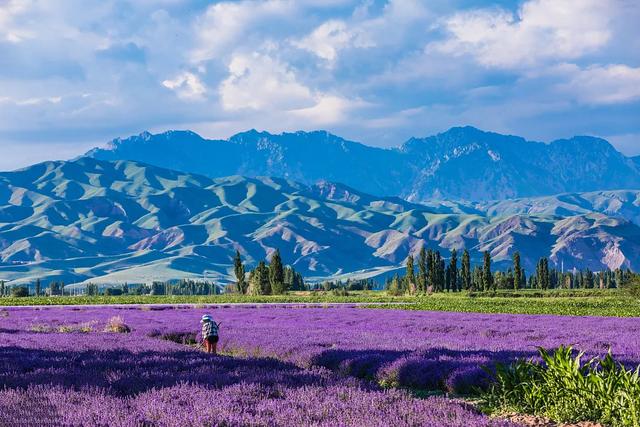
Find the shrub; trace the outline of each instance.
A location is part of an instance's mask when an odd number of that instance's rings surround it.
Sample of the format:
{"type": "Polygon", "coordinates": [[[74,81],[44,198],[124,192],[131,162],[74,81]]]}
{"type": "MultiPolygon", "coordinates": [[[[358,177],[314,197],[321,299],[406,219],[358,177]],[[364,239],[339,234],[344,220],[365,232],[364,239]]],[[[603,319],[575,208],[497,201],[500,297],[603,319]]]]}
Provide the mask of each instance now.
{"type": "Polygon", "coordinates": [[[180,344],[187,345],[194,345],[198,344],[202,340],[198,340],[198,334],[191,332],[174,331],[172,332],[163,333],[153,330],[148,336],[170,341],[180,344]]]}
{"type": "Polygon", "coordinates": [[[489,410],[507,412],[520,412],[547,417],[558,422],[569,422],[592,421],[614,426],[638,426],[640,418],[640,383],[639,374],[640,366],[634,370],[629,370],[619,363],[615,362],[610,353],[601,359],[591,359],[585,363],[581,362],[582,352],[574,356],[572,347],[560,347],[553,353],[549,353],[540,347],[539,351],[543,364],[530,361],[518,361],[508,365],[496,365],[496,380],[485,396],[487,406],[489,410]]]}
{"type": "Polygon", "coordinates": [[[634,298],[640,299],[640,279],[636,279],[624,284],[621,288],[623,293],[628,296],[634,298]]]}
{"type": "Polygon", "coordinates": [[[28,297],[29,295],[29,291],[27,287],[25,286],[13,286],[11,290],[11,295],[14,297],[28,297]]]}
{"type": "Polygon", "coordinates": [[[411,355],[406,357],[399,358],[379,370],[378,375],[378,383],[384,388],[395,387],[409,388],[416,390],[421,390],[434,391],[442,389],[443,381],[449,374],[453,367],[450,361],[439,359],[426,359],[422,356],[411,355]]]}
{"type": "Polygon", "coordinates": [[[341,288],[336,288],[332,290],[332,294],[335,296],[348,296],[350,295],[346,288],[344,287],[339,287],[341,288]]]}
{"type": "Polygon", "coordinates": [[[104,331],[114,333],[127,333],[131,332],[130,327],[126,324],[121,316],[115,316],[110,318],[105,327],[104,331]]]}
{"type": "Polygon", "coordinates": [[[490,386],[492,378],[486,368],[484,369],[478,366],[469,366],[455,369],[445,381],[445,390],[450,393],[462,395],[469,395],[476,394],[480,391],[486,391],[490,386]]]}

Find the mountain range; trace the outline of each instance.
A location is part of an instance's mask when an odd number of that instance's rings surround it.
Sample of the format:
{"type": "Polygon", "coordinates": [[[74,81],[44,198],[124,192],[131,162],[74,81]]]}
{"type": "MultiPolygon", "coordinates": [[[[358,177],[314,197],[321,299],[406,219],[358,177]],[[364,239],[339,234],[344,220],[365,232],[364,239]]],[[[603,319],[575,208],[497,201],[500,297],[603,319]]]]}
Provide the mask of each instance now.
{"type": "MultiPolygon", "coordinates": [[[[292,154],[283,148],[281,158],[271,157],[279,148],[297,145],[296,133],[280,136],[277,143],[264,140],[265,135],[252,132],[226,142],[208,142],[190,133],[147,135],[115,143],[110,150],[94,150],[92,156],[69,161],[44,162],[16,171],[0,173],[0,278],[15,283],[33,283],[37,277],[47,281],[114,283],[205,277],[223,283],[232,279],[232,257],[238,249],[250,266],[268,257],[278,247],[285,261],[311,279],[373,276],[400,269],[408,254],[416,254],[422,246],[440,250],[448,258],[450,249],[470,249],[474,263],[480,261],[482,251],[491,251],[497,267],[509,263],[514,250],[521,251],[525,268],[531,273],[539,256],[548,256],[552,265],[567,269],[588,267],[594,270],[622,267],[640,270],[640,190],[598,191],[502,201],[428,201],[418,204],[399,197],[378,197],[325,178],[345,172],[334,166],[323,179],[310,185],[285,178],[232,176],[216,178],[159,167],[131,160],[99,160],[108,154],[129,155],[127,150],[150,153],[150,161],[175,162],[174,167],[188,166],[176,141],[191,141],[180,146],[204,169],[209,162],[212,171],[260,167],[274,173],[281,166],[296,176],[316,177],[330,159],[319,156],[316,169],[306,167],[307,157],[299,157],[300,163],[290,163],[292,154]],[[235,144],[247,144],[276,163],[269,164],[266,157],[228,163],[224,160],[235,144]],[[198,159],[194,147],[225,146],[230,150],[198,159]],[[163,150],[165,146],[176,146],[170,154],[163,150]]],[[[374,162],[393,178],[408,172],[384,163],[392,158],[401,159],[421,145],[437,145],[437,141],[412,141],[399,150],[370,149],[377,154],[365,162],[357,150],[371,150],[365,146],[340,140],[326,133],[303,134],[301,145],[321,137],[336,156],[336,165],[350,166],[349,175],[365,182],[374,162]],[[359,162],[348,165],[349,155],[359,162]]],[[[631,161],[613,151],[606,160],[616,161],[635,174],[631,161]]],[[[371,185],[386,185],[382,174],[370,179],[371,185]]],[[[592,143],[606,153],[611,151],[600,139],[592,143]]],[[[612,183],[624,178],[620,172],[610,171],[612,183]]],[[[492,152],[504,160],[513,150],[492,152]]],[[[521,167],[505,167],[500,170],[519,173],[521,167]]],[[[584,154],[582,158],[597,160],[598,155],[584,154]]],[[[573,142],[557,142],[559,146],[573,147],[573,142]]],[[[570,174],[592,170],[576,168],[570,174]]]]}
{"type": "Polygon", "coordinates": [[[347,140],[323,131],[273,134],[253,130],[237,134],[226,140],[207,140],[190,131],[171,131],[154,135],[147,132],[124,139],[114,139],[104,148],[93,149],[85,155],[103,160],[134,160],[178,171],[201,174],[213,178],[230,175],[279,177],[310,185],[319,180],[338,182],[367,193],[385,196],[397,196],[412,202],[424,202],[435,199],[481,201],[553,195],[563,193],[640,188],[640,158],[630,158],[623,155],[604,139],[582,136],[545,143],[528,141],[520,137],[487,132],[469,126],[452,128],[445,132],[424,138],[412,138],[396,148],[382,149],[347,140]]]}

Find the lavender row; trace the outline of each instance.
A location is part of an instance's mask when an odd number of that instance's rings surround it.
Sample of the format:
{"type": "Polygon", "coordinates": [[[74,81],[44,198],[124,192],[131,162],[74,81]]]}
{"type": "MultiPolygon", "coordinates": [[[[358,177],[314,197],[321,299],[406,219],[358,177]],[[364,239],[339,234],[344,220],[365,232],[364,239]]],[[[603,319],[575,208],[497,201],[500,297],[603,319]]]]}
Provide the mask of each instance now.
{"type": "MultiPolygon", "coordinates": [[[[189,347],[152,337],[158,329],[170,330],[168,326],[197,325],[198,310],[130,311],[108,309],[90,310],[49,309],[45,310],[10,310],[0,314],[0,402],[0,426],[17,421],[30,424],[135,426],[274,425],[346,425],[509,426],[508,422],[491,420],[460,404],[441,398],[415,399],[401,390],[380,390],[371,383],[337,376],[323,368],[304,369],[291,362],[261,357],[213,357],[189,347]],[[104,327],[113,315],[122,315],[131,329],[131,333],[107,333],[104,327]]],[[[252,311],[243,311],[237,321],[250,327],[252,311]]]]}
{"type": "Polygon", "coordinates": [[[640,343],[634,329],[638,319],[511,315],[493,315],[466,313],[424,312],[346,308],[239,308],[202,309],[157,307],[153,310],[146,307],[108,308],[86,308],[12,309],[10,316],[16,328],[23,331],[31,330],[82,327],[93,323],[103,325],[111,316],[120,315],[133,329],[131,338],[158,346],[170,345],[148,337],[167,337],[180,341],[180,337],[194,337],[198,330],[198,319],[204,312],[211,312],[222,325],[221,350],[228,354],[247,357],[275,357],[302,367],[324,367],[347,375],[374,380],[383,385],[446,391],[456,393],[467,393],[475,386],[486,384],[487,378],[482,367],[519,358],[535,357],[537,346],[552,348],[562,345],[572,345],[592,356],[602,355],[610,349],[617,358],[631,365],[640,363],[640,343]]]}

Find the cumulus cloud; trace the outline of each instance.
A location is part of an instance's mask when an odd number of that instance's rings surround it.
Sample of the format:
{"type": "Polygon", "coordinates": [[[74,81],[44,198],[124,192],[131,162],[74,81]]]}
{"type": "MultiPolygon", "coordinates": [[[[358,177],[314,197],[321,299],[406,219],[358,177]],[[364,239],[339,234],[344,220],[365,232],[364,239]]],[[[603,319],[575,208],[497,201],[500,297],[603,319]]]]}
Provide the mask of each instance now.
{"type": "Polygon", "coordinates": [[[219,138],[252,127],[275,131],[322,128],[369,144],[394,145],[408,137],[440,131],[449,126],[467,123],[542,140],[574,134],[640,135],[638,83],[640,2],[629,0],[522,0],[512,7],[509,2],[461,2],[409,0],[248,0],[205,2],[190,0],[120,0],[113,2],[78,0],[0,0],[0,145],[12,147],[14,158],[36,146],[23,141],[73,145],[88,141],[103,141],[148,129],[191,128],[219,138]],[[460,9],[459,4],[475,4],[476,9],[460,9]]]}
{"type": "Polygon", "coordinates": [[[622,64],[613,64],[609,65],[595,65],[582,69],[574,65],[567,65],[560,67],[559,71],[568,76],[568,82],[559,84],[560,89],[571,94],[580,102],[587,104],[596,105],[625,103],[640,99],[640,67],[635,68],[622,64]]]}
{"type": "Polygon", "coordinates": [[[284,110],[302,108],[309,106],[313,103],[313,95],[310,89],[298,82],[294,72],[285,64],[264,54],[254,52],[250,54],[238,54],[233,57],[228,66],[229,75],[220,86],[220,94],[223,107],[228,110],[252,109],[256,110],[269,109],[275,109],[284,110]]]}
{"type": "Polygon", "coordinates": [[[219,89],[221,102],[224,109],[228,111],[249,110],[261,111],[272,116],[280,112],[287,115],[291,115],[315,124],[330,124],[339,122],[345,118],[348,111],[362,103],[350,101],[346,98],[311,89],[298,81],[295,71],[287,64],[265,54],[254,52],[250,54],[238,54],[233,57],[228,66],[229,75],[221,84],[219,89]]]}
{"type": "Polygon", "coordinates": [[[516,14],[499,8],[474,10],[457,13],[443,21],[443,25],[449,36],[445,41],[435,42],[429,47],[456,56],[467,54],[472,55],[479,63],[491,67],[515,68],[533,66],[549,60],[564,60],[576,58],[595,51],[605,46],[611,37],[610,23],[616,10],[616,0],[529,0],[523,4],[516,14]]]}
{"type": "Polygon", "coordinates": [[[171,79],[167,79],[162,82],[163,86],[175,92],[180,98],[187,99],[192,99],[196,100],[203,99],[206,93],[206,88],[198,76],[190,72],[184,72],[171,79]]]}
{"type": "Polygon", "coordinates": [[[367,103],[357,100],[353,101],[334,95],[318,94],[315,101],[317,103],[311,107],[291,111],[293,116],[304,120],[304,122],[320,126],[331,125],[343,122],[351,111],[358,108],[365,107],[367,103]]]}
{"type": "Polygon", "coordinates": [[[190,53],[190,60],[197,63],[214,59],[221,56],[227,56],[235,43],[239,40],[255,33],[253,28],[263,24],[272,25],[275,19],[285,17],[293,10],[294,3],[290,1],[276,0],[247,0],[236,2],[219,2],[208,7],[205,13],[198,18],[195,26],[196,42],[190,53]]]}
{"type": "Polygon", "coordinates": [[[345,21],[335,20],[325,22],[315,29],[312,33],[300,40],[292,42],[295,46],[311,52],[321,58],[326,60],[331,66],[336,59],[339,51],[350,46],[363,48],[364,47],[371,47],[375,44],[368,40],[362,29],[349,30],[345,21]]]}

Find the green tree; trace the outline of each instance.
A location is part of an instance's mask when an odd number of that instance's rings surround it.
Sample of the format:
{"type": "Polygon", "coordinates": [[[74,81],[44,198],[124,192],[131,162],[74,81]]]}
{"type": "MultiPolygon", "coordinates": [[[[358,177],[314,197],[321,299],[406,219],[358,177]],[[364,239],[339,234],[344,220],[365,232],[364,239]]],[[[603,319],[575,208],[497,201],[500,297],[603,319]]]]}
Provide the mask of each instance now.
{"type": "Polygon", "coordinates": [[[406,277],[407,287],[410,293],[415,293],[417,287],[414,269],[414,259],[412,255],[408,255],[406,263],[406,277]]]}
{"type": "Polygon", "coordinates": [[[245,294],[247,291],[247,285],[245,279],[245,271],[244,266],[242,262],[241,255],[237,249],[234,260],[234,271],[236,278],[236,289],[239,294],[245,294]]]}
{"type": "Polygon", "coordinates": [[[437,291],[443,291],[445,288],[446,277],[446,273],[445,260],[441,256],[439,252],[437,252],[436,259],[437,268],[437,272],[436,279],[437,277],[436,286],[437,291]]]}
{"type": "Polygon", "coordinates": [[[520,261],[520,253],[516,251],[513,255],[513,272],[514,270],[513,283],[514,289],[517,290],[522,286],[521,282],[522,276],[522,271],[520,261]]]}
{"type": "Polygon", "coordinates": [[[451,287],[454,292],[459,290],[458,283],[458,272],[457,253],[456,249],[452,249],[449,265],[449,275],[450,279],[451,287]]]}
{"type": "Polygon", "coordinates": [[[284,269],[281,258],[280,253],[278,249],[276,249],[272,256],[270,263],[269,270],[269,280],[271,287],[271,294],[282,294],[286,292],[284,280],[284,269]]]}
{"type": "Polygon", "coordinates": [[[36,279],[35,292],[35,296],[38,297],[41,295],[41,283],[39,278],[36,279]]]}
{"type": "Polygon", "coordinates": [[[594,277],[593,273],[590,269],[586,269],[586,271],[584,274],[584,280],[583,278],[584,283],[584,287],[590,289],[594,287],[594,277]]]}
{"type": "Polygon", "coordinates": [[[538,261],[536,272],[536,280],[538,287],[544,290],[548,289],[550,284],[550,275],[548,267],[548,260],[545,256],[538,261]]]}
{"type": "Polygon", "coordinates": [[[395,296],[403,294],[404,292],[399,276],[396,274],[393,278],[388,284],[387,287],[387,291],[389,295],[393,295],[395,296]]]}
{"type": "Polygon", "coordinates": [[[25,286],[13,286],[11,289],[11,295],[14,297],[28,297],[29,295],[29,291],[27,287],[25,286]]]}
{"type": "Polygon", "coordinates": [[[271,287],[269,277],[269,269],[264,261],[260,261],[257,267],[251,272],[250,279],[250,285],[251,293],[255,295],[267,295],[271,294],[271,287]]]}
{"type": "Polygon", "coordinates": [[[0,297],[4,297],[5,295],[5,283],[4,281],[0,281],[0,297]]]}
{"type": "Polygon", "coordinates": [[[464,249],[462,257],[461,276],[463,289],[467,290],[471,289],[472,281],[470,261],[470,255],[467,249],[464,249]]]}
{"type": "Polygon", "coordinates": [[[451,266],[449,265],[447,265],[445,271],[445,283],[444,288],[446,292],[449,292],[451,289],[451,266]]]}
{"type": "Polygon", "coordinates": [[[491,271],[491,256],[489,251],[485,251],[483,255],[483,262],[482,281],[483,287],[485,291],[491,290],[494,286],[493,275],[491,271]]]}
{"type": "Polygon", "coordinates": [[[418,292],[423,294],[426,290],[427,272],[427,257],[425,248],[423,246],[420,251],[419,255],[418,268],[418,276],[417,278],[418,292]]]}
{"type": "Polygon", "coordinates": [[[475,291],[476,290],[482,290],[484,285],[483,284],[483,269],[479,266],[475,266],[472,273],[472,277],[470,289],[471,290],[475,291]]]}
{"type": "Polygon", "coordinates": [[[437,273],[436,258],[434,250],[429,249],[427,252],[427,288],[431,291],[436,291],[437,273]]]}

